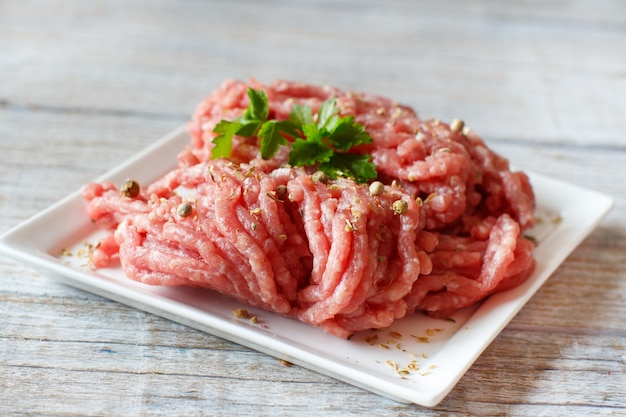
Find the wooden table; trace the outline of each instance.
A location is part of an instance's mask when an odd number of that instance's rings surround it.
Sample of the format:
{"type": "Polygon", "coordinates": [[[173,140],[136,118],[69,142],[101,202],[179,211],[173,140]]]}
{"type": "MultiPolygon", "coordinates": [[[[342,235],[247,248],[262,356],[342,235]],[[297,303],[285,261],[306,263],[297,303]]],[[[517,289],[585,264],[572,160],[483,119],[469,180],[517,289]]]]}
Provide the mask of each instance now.
{"type": "Polygon", "coordinates": [[[0,415],[217,415],[232,416],[461,415],[626,415],[626,43],[626,3],[621,1],[534,2],[460,1],[272,1],[23,0],[0,3],[0,233],[10,229],[117,164],[187,120],[195,105],[225,78],[293,79],[383,94],[414,106],[425,117],[462,118],[517,166],[613,195],[616,207],[566,261],[470,369],[446,399],[433,409],[397,403],[297,366],[286,367],[276,359],[195,330],[64,285],[8,258],[0,258],[0,415]]]}

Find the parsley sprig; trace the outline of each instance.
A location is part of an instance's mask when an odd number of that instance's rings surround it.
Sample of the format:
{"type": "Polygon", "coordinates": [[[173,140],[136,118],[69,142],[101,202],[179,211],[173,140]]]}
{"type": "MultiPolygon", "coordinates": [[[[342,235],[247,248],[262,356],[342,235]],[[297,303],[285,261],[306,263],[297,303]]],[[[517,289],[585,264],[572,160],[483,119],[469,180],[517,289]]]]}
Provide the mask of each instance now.
{"type": "Polygon", "coordinates": [[[363,126],[355,121],[353,116],[341,117],[334,97],[322,103],[316,118],[309,106],[295,105],[289,115],[288,119],[280,121],[273,119],[268,120],[269,112],[268,100],[264,91],[248,88],[247,92],[250,103],[243,116],[231,121],[221,120],[215,127],[213,131],[218,134],[213,140],[212,158],[228,158],[232,152],[232,139],[234,135],[245,137],[257,136],[260,140],[260,153],[263,159],[270,159],[275,155],[281,145],[291,145],[288,163],[293,166],[315,166],[333,179],[342,176],[352,178],[358,182],[366,182],[377,177],[376,169],[369,154],[349,153],[350,149],[358,145],[371,143],[372,139],[363,126]]]}

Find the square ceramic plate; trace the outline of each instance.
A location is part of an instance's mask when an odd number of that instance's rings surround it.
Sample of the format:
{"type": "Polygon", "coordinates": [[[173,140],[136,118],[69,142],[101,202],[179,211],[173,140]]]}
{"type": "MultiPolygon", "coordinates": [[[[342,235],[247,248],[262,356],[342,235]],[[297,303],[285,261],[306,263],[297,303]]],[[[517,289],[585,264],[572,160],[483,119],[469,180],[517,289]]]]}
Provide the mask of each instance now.
{"type": "MultiPolygon", "coordinates": [[[[414,403],[429,407],[435,406],[446,396],[476,359],[578,244],[589,234],[612,205],[610,197],[538,175],[530,175],[538,200],[538,226],[529,233],[539,242],[536,250],[537,268],[533,276],[522,285],[510,291],[494,295],[481,304],[459,312],[450,319],[438,320],[415,314],[398,321],[388,329],[359,333],[349,340],[339,339],[303,323],[245,306],[211,291],[191,288],[153,287],[129,280],[119,268],[92,270],[88,268],[86,254],[102,235],[85,215],[83,202],[78,191],[0,237],[0,250],[15,259],[28,263],[68,284],[218,336],[330,376],[401,402],[414,403]],[[232,311],[245,307],[258,321],[235,317],[232,311]]],[[[183,128],[179,128],[96,181],[109,180],[119,184],[130,176],[142,183],[151,182],[175,166],[175,156],[189,140],[183,128]]]]}

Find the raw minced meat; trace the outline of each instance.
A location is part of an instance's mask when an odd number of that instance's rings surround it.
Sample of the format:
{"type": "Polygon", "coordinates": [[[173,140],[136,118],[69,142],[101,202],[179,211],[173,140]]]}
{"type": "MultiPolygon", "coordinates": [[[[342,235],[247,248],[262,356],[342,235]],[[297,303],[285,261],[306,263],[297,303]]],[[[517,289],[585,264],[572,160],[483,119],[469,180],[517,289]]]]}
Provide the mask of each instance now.
{"type": "Polygon", "coordinates": [[[421,120],[412,109],[384,97],[280,80],[267,86],[253,80],[225,82],[199,105],[189,123],[190,145],[178,155],[179,167],[151,184],[145,184],[136,198],[124,198],[113,183],[90,184],[83,189],[89,217],[112,232],[93,253],[93,266],[102,267],[118,257],[127,277],[152,285],[190,285],[211,288],[248,304],[307,322],[337,336],[347,337],[356,331],[389,326],[393,321],[419,310],[442,318],[497,291],[509,289],[523,282],[534,271],[533,244],[521,234],[534,223],[534,195],[526,174],[511,171],[507,160],[490,150],[473,131],[458,129],[438,120],[421,120]],[[272,119],[285,120],[295,104],[310,106],[315,114],[324,100],[334,96],[342,116],[353,115],[373,139],[371,144],[358,146],[357,152],[371,154],[385,191],[371,194],[368,186],[343,177],[327,182],[314,181],[311,168],[290,167],[287,147],[282,147],[274,158],[265,161],[259,155],[259,139],[234,136],[233,155],[227,159],[211,159],[213,129],[221,119],[231,120],[243,115],[248,105],[247,87],[265,90],[272,119]],[[176,208],[187,201],[194,210],[181,217],[176,208]],[[407,203],[401,215],[392,207],[398,199],[407,203]]]}

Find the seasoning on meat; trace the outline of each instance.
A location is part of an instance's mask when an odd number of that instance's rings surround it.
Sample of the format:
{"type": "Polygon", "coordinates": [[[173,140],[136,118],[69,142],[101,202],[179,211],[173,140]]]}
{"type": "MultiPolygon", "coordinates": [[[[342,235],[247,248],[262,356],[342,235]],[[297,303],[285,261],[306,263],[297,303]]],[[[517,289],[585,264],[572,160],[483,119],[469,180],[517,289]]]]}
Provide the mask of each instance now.
{"type": "Polygon", "coordinates": [[[180,217],[187,217],[191,215],[193,211],[193,207],[189,203],[185,202],[179,205],[177,209],[177,212],[180,217]]]}
{"type": "Polygon", "coordinates": [[[384,184],[379,181],[375,181],[370,184],[369,189],[370,193],[374,196],[379,196],[383,194],[384,192],[384,184]]]}
{"type": "Polygon", "coordinates": [[[534,194],[525,173],[511,171],[507,160],[490,150],[476,133],[459,120],[449,125],[439,120],[421,120],[412,109],[385,97],[281,80],[265,86],[254,79],[248,82],[228,80],[199,104],[189,123],[190,145],[178,155],[179,166],[130,198],[119,198],[120,192],[110,183],[88,184],[83,191],[89,217],[111,232],[92,253],[93,266],[102,267],[118,258],[127,277],[150,285],[184,285],[210,288],[250,305],[306,322],[345,339],[357,331],[388,327],[393,321],[419,310],[443,318],[496,292],[518,286],[534,272],[533,243],[522,235],[534,222],[534,194]],[[260,156],[260,137],[232,134],[232,150],[227,157],[211,158],[219,122],[241,119],[250,105],[250,88],[267,96],[266,123],[287,121],[294,109],[309,108],[314,119],[324,104],[332,102],[337,115],[363,127],[371,139],[340,155],[349,163],[351,153],[372,158],[378,179],[368,185],[340,175],[321,179],[316,177],[319,166],[290,166],[288,139],[270,159],[260,156]],[[180,208],[187,201],[194,201],[193,216],[180,208]],[[185,202],[178,190],[185,189],[185,202]]]}
{"type": "Polygon", "coordinates": [[[405,201],[401,199],[394,201],[392,205],[392,209],[394,213],[400,215],[400,214],[404,214],[408,209],[408,203],[405,201]]]}
{"type": "Polygon", "coordinates": [[[140,192],[140,187],[138,183],[136,181],[129,179],[122,184],[120,188],[120,192],[122,196],[129,198],[135,198],[140,192]]]}

